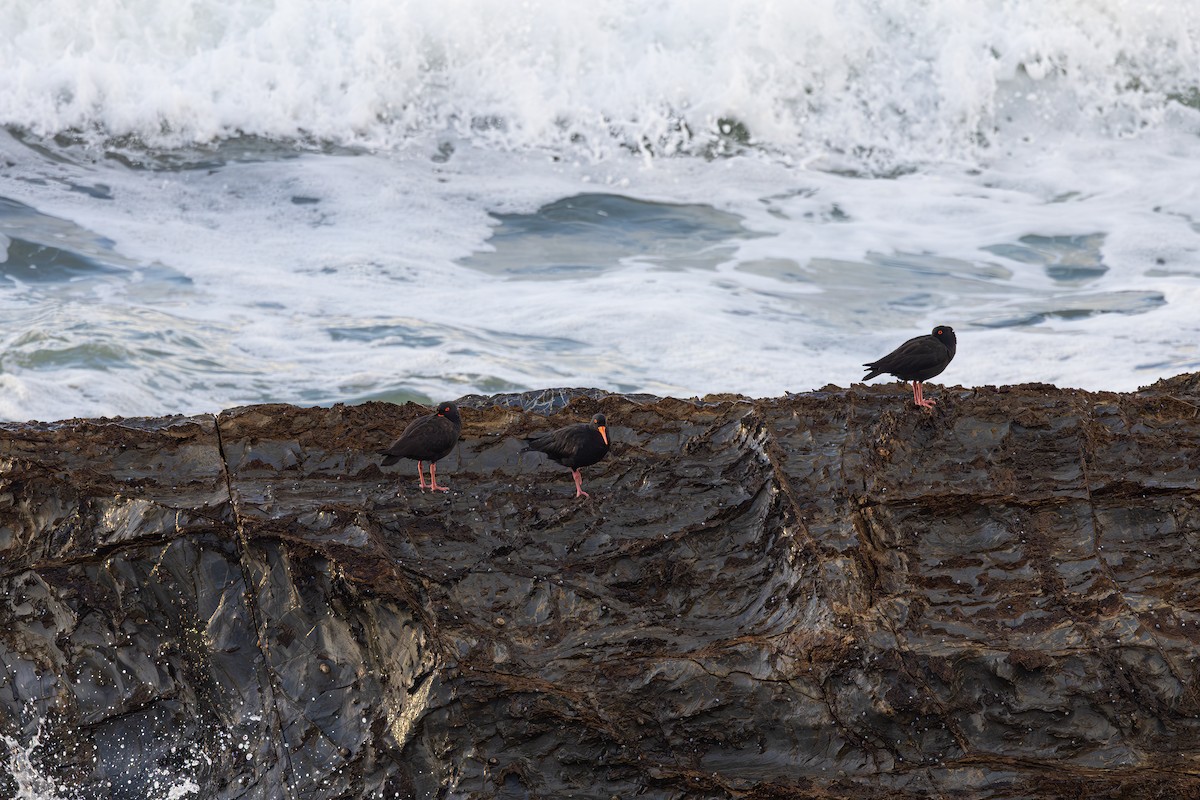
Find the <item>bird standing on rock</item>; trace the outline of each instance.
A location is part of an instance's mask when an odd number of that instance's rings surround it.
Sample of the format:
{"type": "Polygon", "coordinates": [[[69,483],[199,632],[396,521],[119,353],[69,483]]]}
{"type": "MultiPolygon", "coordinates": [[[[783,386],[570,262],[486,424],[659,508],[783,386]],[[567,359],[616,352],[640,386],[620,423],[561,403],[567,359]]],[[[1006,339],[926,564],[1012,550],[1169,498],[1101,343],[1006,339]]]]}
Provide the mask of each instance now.
{"type": "Polygon", "coordinates": [[[950,326],[937,326],[930,334],[912,338],[881,359],[863,365],[869,370],[863,380],[869,380],[883,373],[891,374],[903,381],[913,383],[915,405],[928,409],[935,405],[935,401],[923,397],[922,382],[940,374],[954,358],[956,350],[956,335],[950,326]]]}
{"type": "Polygon", "coordinates": [[[434,491],[448,491],[448,487],[438,485],[436,481],[436,462],[450,453],[457,442],[461,431],[461,418],[455,403],[443,402],[437,408],[435,413],[417,418],[408,425],[397,440],[386,450],[379,451],[379,455],[385,456],[381,465],[389,466],[404,458],[417,460],[421,492],[426,489],[421,463],[429,461],[430,489],[434,491]]]}
{"type": "Polygon", "coordinates": [[[597,463],[607,455],[610,445],[606,429],[606,417],[602,414],[595,414],[590,423],[574,424],[524,439],[527,445],[521,452],[532,450],[545,453],[549,458],[571,469],[577,491],[576,498],[590,496],[582,489],[580,468],[597,463]]]}

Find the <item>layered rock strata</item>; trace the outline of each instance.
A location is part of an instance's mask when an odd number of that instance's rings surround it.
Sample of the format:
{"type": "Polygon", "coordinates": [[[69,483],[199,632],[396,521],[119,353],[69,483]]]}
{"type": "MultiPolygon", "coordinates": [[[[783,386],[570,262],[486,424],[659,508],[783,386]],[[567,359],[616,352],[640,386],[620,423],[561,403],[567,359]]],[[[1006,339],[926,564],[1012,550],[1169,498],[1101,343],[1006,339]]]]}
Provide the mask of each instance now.
{"type": "MultiPolygon", "coordinates": [[[[825,390],[771,401],[722,396],[694,402],[571,391],[462,400],[463,441],[439,467],[448,495],[418,493],[414,464],[381,470],[376,453],[424,408],[376,403],[308,409],[282,405],[244,407],[213,416],[11,424],[0,429],[0,732],[11,742],[6,767],[38,736],[34,765],[73,797],[145,798],[173,791],[209,798],[643,798],[1200,797],[1200,378],[1186,375],[1132,394],[1085,393],[1046,386],[939,390],[933,414],[914,408],[905,386],[825,390]],[[584,472],[592,500],[575,501],[569,471],[520,450],[519,437],[604,412],[615,445],[607,460],[584,472]]],[[[16,793],[17,779],[0,777],[0,797],[16,793]]]]}

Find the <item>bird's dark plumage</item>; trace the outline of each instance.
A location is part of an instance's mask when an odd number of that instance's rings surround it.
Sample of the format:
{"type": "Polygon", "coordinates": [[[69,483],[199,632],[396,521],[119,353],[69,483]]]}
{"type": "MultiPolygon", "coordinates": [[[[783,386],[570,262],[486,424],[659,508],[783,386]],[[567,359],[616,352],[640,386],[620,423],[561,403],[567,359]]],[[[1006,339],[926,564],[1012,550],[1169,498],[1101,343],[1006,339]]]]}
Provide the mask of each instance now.
{"type": "Polygon", "coordinates": [[[385,450],[379,451],[384,457],[381,465],[389,466],[404,458],[417,460],[421,489],[426,488],[422,471],[422,462],[430,462],[431,488],[436,491],[445,491],[447,487],[439,486],[436,481],[436,462],[450,453],[457,442],[461,431],[461,418],[454,403],[444,402],[437,407],[436,413],[417,418],[406,427],[398,439],[385,450]]]}
{"type": "Polygon", "coordinates": [[[602,414],[596,414],[589,423],[580,423],[559,428],[549,432],[525,438],[526,446],[522,452],[532,450],[545,453],[551,459],[571,469],[577,488],[576,497],[589,495],[582,490],[580,468],[596,464],[607,455],[610,445],[606,428],[606,417],[602,414]]]}
{"type": "Polygon", "coordinates": [[[901,380],[913,383],[915,404],[925,407],[933,406],[934,401],[924,399],[921,383],[940,374],[949,364],[956,353],[956,335],[950,326],[937,326],[931,334],[912,338],[884,357],[872,363],[864,364],[868,371],[863,380],[868,380],[885,373],[893,375],[901,380]]]}

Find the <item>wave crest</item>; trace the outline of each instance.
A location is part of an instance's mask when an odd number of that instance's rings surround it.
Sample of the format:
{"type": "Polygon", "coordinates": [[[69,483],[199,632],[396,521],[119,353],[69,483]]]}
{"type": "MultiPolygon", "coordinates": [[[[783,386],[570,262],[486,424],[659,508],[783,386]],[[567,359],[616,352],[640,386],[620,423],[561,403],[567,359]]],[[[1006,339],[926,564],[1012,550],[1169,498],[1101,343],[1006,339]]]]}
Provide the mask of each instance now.
{"type": "Polygon", "coordinates": [[[433,6],[377,0],[337,3],[246,0],[98,1],[83,9],[69,0],[17,0],[0,51],[0,123],[45,137],[70,132],[96,143],[126,136],[154,148],[173,148],[243,135],[384,149],[441,147],[460,139],[491,148],[548,151],[560,157],[599,160],[619,154],[719,156],[753,148],[792,160],[830,159],[849,168],[892,169],[916,162],[976,159],[990,148],[1049,127],[1065,131],[1085,126],[1109,137],[1170,124],[1197,125],[1196,41],[1200,41],[1200,14],[1186,4],[1018,0],[1004,4],[966,0],[915,5],[904,0],[848,0],[842,4],[615,0],[586,4],[530,0],[517,6],[474,0],[448,0],[433,6]]]}

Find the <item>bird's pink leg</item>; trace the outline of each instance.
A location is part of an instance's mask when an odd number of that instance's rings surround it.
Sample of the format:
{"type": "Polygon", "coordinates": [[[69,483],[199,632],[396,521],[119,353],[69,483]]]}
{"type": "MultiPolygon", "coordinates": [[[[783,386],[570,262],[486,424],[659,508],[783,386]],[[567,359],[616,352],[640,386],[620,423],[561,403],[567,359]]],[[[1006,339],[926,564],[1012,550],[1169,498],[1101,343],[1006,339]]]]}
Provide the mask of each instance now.
{"type": "Polygon", "coordinates": [[[923,387],[920,381],[913,381],[914,393],[914,400],[915,404],[921,407],[929,409],[936,405],[935,401],[931,399],[925,399],[923,396],[923,387]]]}
{"type": "Polygon", "coordinates": [[[436,482],[436,462],[431,462],[430,469],[431,482],[430,491],[449,491],[449,487],[443,486],[439,486],[436,482]]]}
{"type": "Polygon", "coordinates": [[[423,462],[418,460],[418,472],[420,483],[420,490],[424,491],[426,487],[422,466],[423,462]]]}
{"type": "Polygon", "coordinates": [[[581,480],[581,472],[577,469],[573,469],[572,472],[577,490],[576,498],[581,496],[586,497],[590,497],[590,495],[582,489],[581,480]]]}

